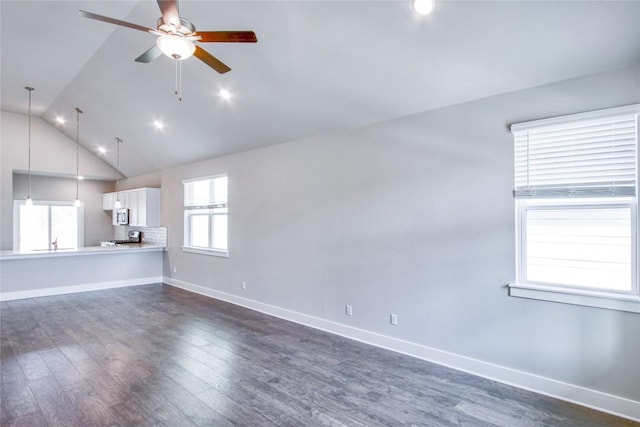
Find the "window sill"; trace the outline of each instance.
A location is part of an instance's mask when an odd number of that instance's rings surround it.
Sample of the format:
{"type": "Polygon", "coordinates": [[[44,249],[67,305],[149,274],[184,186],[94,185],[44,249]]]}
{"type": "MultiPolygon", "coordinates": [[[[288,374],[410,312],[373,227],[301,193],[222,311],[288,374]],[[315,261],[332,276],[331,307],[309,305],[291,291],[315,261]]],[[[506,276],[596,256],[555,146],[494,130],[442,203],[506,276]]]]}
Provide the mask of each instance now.
{"type": "Polygon", "coordinates": [[[198,254],[213,256],[228,258],[230,253],[227,251],[211,249],[200,248],[185,246],[182,247],[183,252],[197,253],[198,254]]]}
{"type": "Polygon", "coordinates": [[[636,295],[610,293],[606,292],[575,289],[562,289],[551,286],[527,284],[509,284],[509,296],[534,299],[585,306],[636,313],[640,313],[640,296],[636,295]]]}

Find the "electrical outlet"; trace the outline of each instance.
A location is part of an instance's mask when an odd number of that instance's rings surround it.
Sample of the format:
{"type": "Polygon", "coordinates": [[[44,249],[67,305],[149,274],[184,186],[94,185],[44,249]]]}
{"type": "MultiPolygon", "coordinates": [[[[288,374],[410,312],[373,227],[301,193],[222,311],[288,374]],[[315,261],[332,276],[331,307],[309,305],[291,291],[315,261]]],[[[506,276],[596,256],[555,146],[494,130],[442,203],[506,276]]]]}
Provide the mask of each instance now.
{"type": "Polygon", "coordinates": [[[398,323],[398,321],[397,314],[391,314],[390,317],[390,324],[393,325],[397,325],[398,323]]]}
{"type": "Polygon", "coordinates": [[[242,289],[245,289],[245,291],[247,286],[245,281],[242,281],[241,283],[242,289]]]}
{"type": "Polygon", "coordinates": [[[352,305],[346,305],[345,307],[345,311],[346,315],[351,316],[352,316],[352,305]]]}

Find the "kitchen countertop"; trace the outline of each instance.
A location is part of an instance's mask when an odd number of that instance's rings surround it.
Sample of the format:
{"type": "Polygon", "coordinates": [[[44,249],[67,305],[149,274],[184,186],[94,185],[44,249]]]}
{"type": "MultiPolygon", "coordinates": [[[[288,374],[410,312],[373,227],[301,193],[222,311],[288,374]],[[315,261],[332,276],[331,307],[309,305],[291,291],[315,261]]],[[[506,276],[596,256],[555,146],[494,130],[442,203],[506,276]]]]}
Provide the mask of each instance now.
{"type": "Polygon", "coordinates": [[[126,244],[115,246],[98,246],[84,247],[76,249],[43,250],[29,251],[22,251],[6,250],[0,251],[0,260],[36,258],[56,257],[67,256],[82,256],[95,255],[118,254],[134,252],[143,252],[164,251],[167,247],[148,244],[126,244]]]}

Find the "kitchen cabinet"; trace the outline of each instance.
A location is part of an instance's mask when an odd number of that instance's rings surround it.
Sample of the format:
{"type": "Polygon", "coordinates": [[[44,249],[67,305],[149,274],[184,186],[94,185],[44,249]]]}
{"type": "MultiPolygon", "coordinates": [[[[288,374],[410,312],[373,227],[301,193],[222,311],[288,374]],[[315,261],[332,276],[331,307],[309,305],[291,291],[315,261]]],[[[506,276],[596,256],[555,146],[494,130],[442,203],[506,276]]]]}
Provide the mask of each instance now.
{"type": "Polygon", "coordinates": [[[129,191],[121,191],[116,193],[118,199],[120,200],[122,208],[132,209],[131,208],[129,201],[129,191]]]}
{"type": "Polygon", "coordinates": [[[123,208],[129,209],[129,226],[135,226],[148,227],[160,225],[160,189],[154,188],[143,188],[103,194],[103,210],[113,210],[113,205],[117,196],[120,201],[123,208]]]}
{"type": "Polygon", "coordinates": [[[116,198],[116,193],[105,193],[107,194],[103,194],[102,203],[103,207],[101,208],[104,210],[111,210],[113,209],[116,198]]]}
{"type": "Polygon", "coordinates": [[[117,225],[116,221],[116,217],[114,213],[113,213],[115,201],[116,201],[117,197],[116,193],[105,193],[107,194],[103,194],[102,201],[102,206],[103,210],[111,212],[112,222],[113,225],[117,225]]]}
{"type": "Polygon", "coordinates": [[[130,225],[143,226],[160,226],[160,189],[152,188],[144,188],[142,189],[132,190],[129,194],[129,201],[131,205],[130,212],[130,225]],[[134,218],[134,222],[131,222],[131,218],[134,218]]]}
{"type": "Polygon", "coordinates": [[[141,225],[139,218],[140,217],[139,212],[140,208],[138,202],[138,192],[143,190],[132,191],[127,193],[127,204],[126,206],[129,210],[129,225],[136,226],[141,225]]]}

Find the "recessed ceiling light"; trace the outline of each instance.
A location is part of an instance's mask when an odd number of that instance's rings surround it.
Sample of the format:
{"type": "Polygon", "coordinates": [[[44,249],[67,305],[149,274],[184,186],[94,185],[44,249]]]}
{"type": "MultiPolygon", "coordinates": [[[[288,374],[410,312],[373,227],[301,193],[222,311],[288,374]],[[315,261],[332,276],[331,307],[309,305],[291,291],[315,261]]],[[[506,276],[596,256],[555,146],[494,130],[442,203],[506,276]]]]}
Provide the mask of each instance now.
{"type": "Polygon", "coordinates": [[[161,122],[157,120],[154,120],[153,125],[157,130],[163,130],[165,125],[161,122]]]}
{"type": "Polygon", "coordinates": [[[418,14],[425,15],[429,14],[433,9],[435,5],[435,0],[412,0],[412,4],[414,9],[418,14]]]}
{"type": "Polygon", "coordinates": [[[97,147],[99,148],[97,149],[100,154],[104,154],[106,153],[106,149],[104,147],[100,146],[101,147],[97,147]]]}
{"type": "Polygon", "coordinates": [[[232,97],[232,95],[228,90],[224,89],[220,89],[219,91],[219,95],[222,99],[227,101],[231,99],[232,97]]]}
{"type": "Polygon", "coordinates": [[[65,124],[66,120],[61,116],[57,116],[55,119],[56,122],[60,125],[61,125],[65,124]]]}

